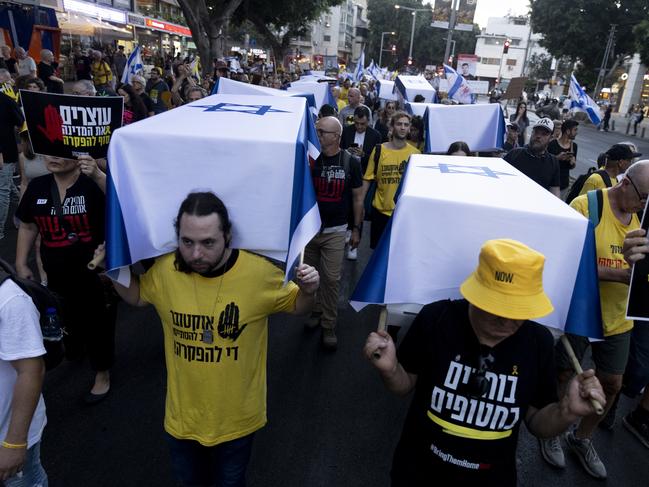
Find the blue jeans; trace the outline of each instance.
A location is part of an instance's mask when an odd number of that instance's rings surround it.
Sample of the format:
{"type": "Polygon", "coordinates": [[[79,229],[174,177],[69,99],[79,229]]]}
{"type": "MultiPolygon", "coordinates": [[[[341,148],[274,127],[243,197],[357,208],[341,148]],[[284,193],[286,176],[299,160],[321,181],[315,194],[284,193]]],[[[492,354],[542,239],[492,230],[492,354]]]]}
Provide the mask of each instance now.
{"type": "Polygon", "coordinates": [[[254,434],[210,447],[203,446],[198,441],[177,439],[166,433],[171,455],[174,474],[184,487],[246,487],[246,470],[251,455],[252,445],[254,434]]]}
{"type": "Polygon", "coordinates": [[[17,475],[12,477],[4,482],[5,487],[48,487],[48,478],[40,462],[40,441],[27,450],[27,452],[22,472],[17,475]]]}
{"type": "Polygon", "coordinates": [[[13,176],[15,171],[15,163],[4,163],[2,168],[0,170],[0,239],[4,237],[4,230],[10,204],[10,200],[12,189],[14,186],[13,176]]]}
{"type": "Polygon", "coordinates": [[[641,321],[635,321],[633,330],[632,328],[629,358],[624,377],[624,383],[622,391],[625,395],[633,398],[640,394],[643,388],[649,385],[649,322],[641,321]]]}

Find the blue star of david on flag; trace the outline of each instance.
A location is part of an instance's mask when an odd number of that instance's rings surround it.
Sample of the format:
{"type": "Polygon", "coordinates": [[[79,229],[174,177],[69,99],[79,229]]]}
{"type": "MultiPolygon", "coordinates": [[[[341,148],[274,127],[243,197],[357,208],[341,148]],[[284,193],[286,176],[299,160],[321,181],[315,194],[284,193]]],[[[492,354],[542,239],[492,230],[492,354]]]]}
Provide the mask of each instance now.
{"type": "Polygon", "coordinates": [[[189,105],[195,108],[204,108],[203,112],[227,112],[244,113],[254,115],[262,116],[268,113],[290,113],[287,111],[271,108],[273,107],[269,105],[249,105],[230,103],[219,103],[214,105],[189,105]]]}
{"type": "Polygon", "coordinates": [[[515,174],[497,171],[485,166],[465,166],[452,164],[440,163],[435,166],[420,166],[421,168],[428,169],[435,169],[439,170],[441,174],[464,174],[480,176],[499,179],[499,176],[515,176],[515,174]]]}

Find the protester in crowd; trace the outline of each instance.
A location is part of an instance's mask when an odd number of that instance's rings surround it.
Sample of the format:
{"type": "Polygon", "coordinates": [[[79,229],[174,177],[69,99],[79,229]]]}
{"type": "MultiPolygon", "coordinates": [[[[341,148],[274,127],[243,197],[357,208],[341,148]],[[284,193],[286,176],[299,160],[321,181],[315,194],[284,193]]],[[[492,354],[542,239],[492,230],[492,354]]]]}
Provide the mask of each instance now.
{"type": "Polygon", "coordinates": [[[79,156],[79,160],[45,157],[46,167],[51,174],[33,179],[29,184],[21,200],[16,214],[20,221],[16,251],[16,271],[21,278],[34,278],[28,263],[28,257],[38,235],[42,236],[41,257],[48,281],[48,288],[60,296],[62,300],[62,314],[67,333],[64,337],[66,357],[70,360],[81,360],[86,351],[95,374],[94,383],[89,393],[83,399],[89,404],[97,403],[106,397],[110,389],[110,371],[114,358],[114,336],[116,313],[116,302],[109,299],[100,275],[87,268],[97,246],[104,241],[105,215],[105,192],[106,176],[97,166],[96,161],[88,156],[79,156]],[[73,219],[64,218],[64,215],[76,215],[73,219]]]}
{"type": "Polygon", "coordinates": [[[605,174],[600,171],[591,174],[585,182],[579,194],[584,195],[593,190],[604,189],[615,185],[619,177],[626,172],[633,163],[636,157],[643,155],[634,151],[629,145],[623,144],[615,144],[605,153],[606,159],[604,170],[605,174]]]}
{"type": "Polygon", "coordinates": [[[92,61],[87,54],[87,50],[83,49],[83,50],[78,46],[74,48],[73,60],[75,68],[75,72],[76,80],[92,80],[92,61]]]}
{"type": "Polygon", "coordinates": [[[319,282],[318,271],[305,263],[296,268],[296,283],[283,284],[284,272],[264,258],[246,251],[230,248],[232,223],[224,203],[214,193],[191,193],[181,204],[175,221],[178,249],[156,259],[154,264],[142,277],[131,276],[129,288],[114,283],[117,290],[128,304],[142,306],[152,303],[161,319],[164,332],[167,367],[167,391],[165,425],[174,473],[183,485],[245,485],[245,474],[251,451],[254,433],[266,424],[266,363],[268,332],[268,315],[280,312],[300,314],[310,311],[319,282]],[[202,319],[194,332],[188,333],[181,323],[198,316],[202,319]],[[202,351],[203,360],[194,360],[181,350],[202,351]],[[220,461],[207,461],[209,457],[220,461]]]}
{"type": "Polygon", "coordinates": [[[7,279],[0,286],[0,439],[0,483],[6,487],[18,487],[47,486],[47,476],[40,462],[40,446],[41,438],[46,422],[46,409],[41,392],[45,370],[45,366],[42,357],[46,353],[41,333],[39,313],[31,299],[13,280],[7,279]]]}
{"type": "Polygon", "coordinates": [[[506,139],[504,143],[503,148],[506,153],[513,149],[519,147],[518,142],[519,128],[518,124],[511,122],[507,122],[506,139]]]}
{"type": "Polygon", "coordinates": [[[551,139],[554,128],[553,122],[547,118],[541,118],[533,125],[532,132],[529,144],[523,147],[514,149],[507,153],[504,159],[513,166],[537,183],[558,197],[560,184],[559,165],[555,157],[546,150],[551,139]]]}
{"type": "Polygon", "coordinates": [[[16,88],[18,91],[22,89],[30,91],[45,91],[46,89],[44,82],[40,78],[28,75],[24,76],[21,76],[16,79],[15,84],[16,88]]]}
{"type": "Polygon", "coordinates": [[[63,80],[57,76],[58,64],[54,60],[53,52],[44,48],[41,52],[41,60],[38,65],[38,76],[44,83],[48,92],[53,93],[63,94],[64,92],[63,86],[64,84],[63,80]]]}
{"type": "Polygon", "coordinates": [[[35,62],[33,58],[29,56],[25,50],[21,47],[16,47],[14,50],[17,60],[17,71],[19,76],[26,75],[37,76],[37,67],[35,62]]]}
{"type": "Polygon", "coordinates": [[[180,64],[175,69],[175,81],[171,89],[173,105],[178,106],[183,105],[186,101],[185,95],[190,87],[196,86],[196,82],[191,74],[191,70],[187,64],[180,64]]]}
{"type": "Polygon", "coordinates": [[[165,81],[161,79],[162,72],[160,68],[154,67],[151,71],[150,76],[145,89],[154,104],[154,110],[156,114],[166,111],[168,108],[163,99],[165,93],[169,93],[169,97],[171,98],[169,87],[165,81]]]}
{"type": "Polygon", "coordinates": [[[558,99],[554,98],[545,103],[542,107],[538,108],[536,112],[536,115],[541,118],[549,118],[552,120],[556,120],[561,118],[561,114],[558,108],[558,99]]]}
{"type": "Polygon", "coordinates": [[[352,82],[349,78],[345,78],[340,87],[339,98],[340,99],[345,101],[346,102],[348,101],[348,97],[349,91],[350,90],[352,86],[352,82]]]}
{"type": "Polygon", "coordinates": [[[321,118],[330,116],[337,117],[337,113],[336,108],[328,104],[323,104],[320,109],[318,115],[319,120],[321,118]]]}
{"type": "Polygon", "coordinates": [[[560,178],[560,198],[564,201],[569,190],[570,180],[570,170],[576,168],[576,160],[578,149],[578,144],[574,141],[577,135],[579,123],[575,120],[568,119],[561,123],[561,137],[551,140],[546,150],[551,154],[555,156],[559,164],[560,178]]]}
{"type": "Polygon", "coordinates": [[[0,239],[4,238],[4,231],[10,204],[10,199],[12,192],[17,193],[14,183],[13,178],[19,158],[19,153],[16,138],[16,129],[21,127],[24,122],[24,118],[20,109],[16,102],[4,93],[0,93],[0,149],[2,153],[2,163],[0,166],[0,239]]]}
{"type": "MultiPolygon", "coordinates": [[[[348,105],[343,108],[339,113],[339,119],[344,128],[349,125],[353,125],[354,121],[354,112],[357,107],[362,106],[366,107],[369,112],[369,107],[367,107],[361,103],[361,96],[359,88],[350,88],[348,92],[348,105]]],[[[370,124],[372,121],[370,117],[370,124]]],[[[370,116],[371,118],[371,111],[370,116]]]]}
{"type": "MultiPolygon", "coordinates": [[[[304,261],[317,269],[321,277],[321,282],[315,307],[306,325],[311,328],[321,327],[321,344],[328,349],[336,349],[338,340],[336,334],[337,316],[339,293],[339,284],[345,247],[345,236],[349,221],[349,208],[353,209],[353,215],[350,248],[355,250],[359,246],[363,216],[363,201],[361,164],[357,152],[351,153],[341,148],[342,125],[335,117],[326,117],[317,121],[316,128],[321,148],[320,156],[316,159],[311,171],[322,224],[321,231],[310,241],[305,250],[304,261]]],[[[363,113],[366,123],[367,114],[363,113]]],[[[364,110],[363,106],[356,110],[364,110]]]]}
{"type": "Polygon", "coordinates": [[[337,113],[340,113],[341,110],[344,109],[347,104],[347,103],[346,99],[342,99],[340,93],[341,89],[337,86],[333,86],[331,90],[332,90],[332,94],[335,100],[337,105],[336,104],[337,113]]]}
{"type": "Polygon", "coordinates": [[[354,119],[354,123],[344,128],[342,134],[340,141],[341,148],[346,150],[361,160],[361,172],[364,173],[367,167],[370,155],[375,146],[382,142],[380,133],[369,126],[371,117],[369,109],[365,106],[360,105],[356,108],[353,115],[354,119]]]}
{"type": "MultiPolygon", "coordinates": [[[[641,227],[636,213],[644,209],[649,189],[649,160],[639,162],[630,167],[621,181],[611,188],[580,196],[573,200],[569,205],[596,224],[595,235],[602,319],[605,340],[591,343],[589,339],[567,334],[577,356],[580,361],[590,345],[597,375],[606,395],[607,406],[605,412],[611,407],[622,386],[622,379],[628,360],[632,321],[626,319],[626,309],[630,269],[622,254],[624,239],[627,233],[641,227]],[[589,210],[594,207],[601,208],[601,214],[591,215],[589,210]],[[593,197],[596,205],[588,202],[593,197]]],[[[565,435],[566,444],[578,457],[585,470],[593,477],[602,479],[607,477],[607,471],[594,448],[592,438],[595,428],[604,417],[594,414],[583,418],[574,430],[565,435]]],[[[541,448],[544,459],[552,465],[561,468],[565,467],[565,459],[559,437],[541,441],[541,448]]],[[[572,374],[569,358],[562,347],[557,347],[557,362],[559,390],[567,384],[572,374]]]]}
{"type": "Polygon", "coordinates": [[[17,67],[17,61],[11,55],[11,48],[5,44],[0,47],[0,69],[7,69],[11,76],[18,76],[17,67]]]}
{"type": "Polygon", "coordinates": [[[555,140],[561,137],[561,128],[563,121],[563,119],[555,119],[554,121],[553,119],[554,129],[552,135],[551,140],[555,140]]]}
{"type": "Polygon", "coordinates": [[[103,58],[102,52],[95,49],[92,53],[92,60],[91,68],[92,78],[97,92],[104,92],[113,91],[114,77],[109,65],[103,58]]]}
{"type": "Polygon", "coordinates": [[[636,136],[637,134],[637,129],[639,124],[644,120],[645,116],[645,108],[644,106],[640,106],[637,108],[637,112],[635,118],[633,127],[634,133],[633,135],[636,136]]]}
{"type": "Polygon", "coordinates": [[[142,120],[148,116],[147,108],[139,95],[135,91],[131,85],[123,84],[118,89],[118,94],[124,98],[123,125],[127,125],[142,120]]]}
{"type": "Polygon", "coordinates": [[[412,116],[410,131],[408,136],[407,143],[418,149],[422,154],[424,151],[425,140],[424,139],[424,124],[423,120],[421,116],[412,116]]]}
{"type": "Polygon", "coordinates": [[[89,96],[97,96],[97,92],[94,84],[92,81],[83,79],[78,81],[73,84],[72,91],[72,95],[89,96]]]}
{"type": "Polygon", "coordinates": [[[144,77],[139,75],[134,75],[131,79],[131,85],[134,91],[140,98],[144,104],[145,108],[146,108],[147,116],[151,116],[155,115],[154,104],[150,97],[145,91],[146,81],[144,77]]]}
{"type": "Polygon", "coordinates": [[[6,95],[14,101],[18,102],[18,90],[14,86],[14,80],[11,75],[7,69],[0,69],[0,92],[6,95]]]}
{"type": "Polygon", "coordinates": [[[542,317],[553,311],[553,307],[543,288],[544,256],[516,240],[488,240],[481,248],[477,269],[464,282],[460,289],[464,299],[455,301],[443,300],[424,306],[415,319],[396,354],[394,340],[384,331],[370,333],[364,348],[364,354],[377,369],[387,389],[403,397],[414,390],[414,396],[394,455],[391,473],[393,487],[415,487],[430,485],[440,478],[445,485],[516,486],[516,450],[520,422],[524,421],[529,432],[541,438],[554,436],[566,430],[574,421],[593,412],[592,399],[604,404],[604,393],[591,369],[572,379],[558,401],[554,382],[553,337],[547,329],[530,320],[542,317]],[[501,273],[514,277],[510,280],[499,280],[501,273]],[[467,406],[457,409],[458,402],[467,406]]]}
{"type": "Polygon", "coordinates": [[[392,138],[390,142],[384,143],[375,147],[370,156],[363,183],[364,199],[370,188],[372,182],[376,183],[376,191],[372,201],[371,210],[370,248],[375,249],[386,225],[395,207],[394,198],[410,155],[420,153],[417,149],[406,143],[411,124],[411,116],[404,112],[396,112],[390,121],[390,129],[392,133],[392,138]]]}
{"type": "Polygon", "coordinates": [[[187,90],[185,97],[186,103],[190,103],[201,99],[207,96],[207,92],[203,88],[199,86],[190,86],[187,90]]]}
{"type": "Polygon", "coordinates": [[[469,148],[468,144],[463,141],[457,141],[450,144],[449,148],[447,150],[446,155],[459,156],[471,156],[473,155],[469,148]]]}
{"type": "Polygon", "coordinates": [[[609,131],[609,125],[612,112],[612,107],[609,103],[606,107],[600,130],[607,132],[609,131]]]}
{"type": "Polygon", "coordinates": [[[519,102],[516,109],[516,112],[510,116],[510,121],[517,125],[519,129],[518,132],[518,145],[522,146],[526,144],[525,137],[526,131],[530,124],[527,114],[527,104],[524,102],[519,102]]]}
{"type": "Polygon", "coordinates": [[[127,58],[124,52],[124,45],[118,45],[117,51],[113,54],[112,63],[113,70],[118,80],[122,79],[123,72],[126,66],[127,62],[127,58]]]}
{"type": "Polygon", "coordinates": [[[382,142],[388,142],[389,126],[392,115],[397,111],[397,105],[396,101],[387,101],[383,109],[379,111],[379,115],[375,123],[374,128],[381,134],[382,138],[382,142]]]}

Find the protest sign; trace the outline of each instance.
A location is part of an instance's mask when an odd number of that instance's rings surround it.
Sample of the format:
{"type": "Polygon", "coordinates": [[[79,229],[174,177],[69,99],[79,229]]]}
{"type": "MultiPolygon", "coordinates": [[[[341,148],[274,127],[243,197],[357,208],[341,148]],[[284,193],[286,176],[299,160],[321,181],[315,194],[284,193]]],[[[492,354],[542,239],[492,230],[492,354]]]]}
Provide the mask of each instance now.
{"type": "MultiPolygon", "coordinates": [[[[644,321],[649,321],[649,299],[647,299],[649,295],[649,258],[645,258],[635,263],[632,269],[627,306],[626,317],[629,319],[644,321]]],[[[649,227],[649,217],[647,213],[647,205],[644,212],[641,226],[646,232],[649,227]]]]}
{"type": "Polygon", "coordinates": [[[20,94],[22,101],[30,139],[35,154],[66,158],[75,158],[79,155],[86,154],[94,158],[106,157],[111,136],[122,125],[123,105],[123,97],[100,97],[64,95],[21,90],[20,94]]]}

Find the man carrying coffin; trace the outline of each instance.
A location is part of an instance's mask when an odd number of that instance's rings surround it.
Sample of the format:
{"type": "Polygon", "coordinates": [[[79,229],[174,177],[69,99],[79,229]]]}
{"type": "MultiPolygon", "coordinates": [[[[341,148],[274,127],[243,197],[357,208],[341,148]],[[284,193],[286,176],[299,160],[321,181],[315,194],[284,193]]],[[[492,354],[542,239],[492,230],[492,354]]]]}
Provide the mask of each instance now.
{"type": "MultiPolygon", "coordinates": [[[[644,209],[649,189],[649,160],[636,162],[630,167],[621,181],[612,188],[589,193],[578,197],[569,205],[592,221],[595,225],[595,236],[601,307],[605,340],[591,343],[585,338],[568,335],[578,359],[582,358],[588,347],[592,346],[592,355],[598,377],[606,394],[608,405],[606,412],[612,405],[622,386],[623,377],[628,360],[633,322],[626,319],[626,306],[631,269],[624,259],[623,246],[626,233],[641,227],[636,213],[644,209]],[[597,216],[591,214],[591,208],[598,212],[597,216]]],[[[592,436],[596,427],[604,417],[593,414],[582,419],[575,430],[566,434],[565,439],[568,446],[577,456],[585,470],[595,478],[607,478],[607,472],[592,443],[592,436]]],[[[565,461],[559,438],[553,438],[540,443],[544,459],[553,466],[565,468],[565,461]]],[[[559,348],[557,359],[560,387],[568,381],[572,374],[570,364],[563,350],[559,348]]]]}
{"type": "Polygon", "coordinates": [[[250,456],[254,432],[266,424],[266,361],[268,334],[268,315],[279,312],[301,314],[310,310],[319,282],[319,274],[313,267],[303,264],[296,269],[296,284],[283,285],[284,272],[264,257],[230,247],[232,225],[224,203],[211,192],[190,193],[180,206],[175,224],[178,246],[177,251],[159,257],[143,276],[131,276],[129,288],[114,283],[118,292],[129,304],[142,306],[153,303],[162,321],[167,369],[167,392],[164,424],[171,452],[172,466],[177,477],[184,486],[244,486],[246,469],[250,456]]]}
{"type": "Polygon", "coordinates": [[[315,161],[311,172],[322,223],[321,231],[310,241],[305,250],[305,261],[318,269],[322,277],[316,308],[307,322],[308,327],[321,326],[322,345],[326,348],[333,349],[337,346],[336,328],[340,276],[345,247],[345,236],[348,224],[350,207],[353,207],[353,224],[349,249],[355,250],[359,245],[363,211],[362,177],[359,159],[339,147],[343,127],[335,117],[325,117],[317,121],[316,130],[321,146],[321,154],[315,161]]]}
{"type": "Polygon", "coordinates": [[[488,240],[480,251],[478,268],[460,287],[464,300],[445,300],[426,305],[417,316],[397,352],[390,336],[382,331],[369,334],[363,352],[378,370],[387,388],[392,392],[404,396],[414,389],[414,395],[394,457],[391,474],[393,487],[415,487],[432,485],[436,478],[445,485],[516,486],[516,453],[518,430],[522,420],[533,435],[548,438],[565,430],[580,417],[594,411],[589,399],[605,402],[603,392],[592,369],[572,379],[565,395],[557,401],[553,360],[553,337],[547,329],[529,320],[544,316],[553,311],[553,307],[543,288],[542,277],[545,259],[543,255],[514,240],[488,240]]]}
{"type": "Polygon", "coordinates": [[[556,158],[546,150],[550,142],[554,128],[554,123],[548,118],[542,118],[535,123],[532,128],[532,132],[529,143],[525,146],[520,148],[515,148],[505,155],[504,160],[523,173],[528,177],[559,198],[560,194],[560,167],[556,158]]]}

